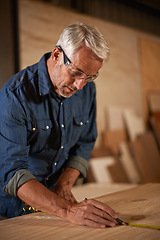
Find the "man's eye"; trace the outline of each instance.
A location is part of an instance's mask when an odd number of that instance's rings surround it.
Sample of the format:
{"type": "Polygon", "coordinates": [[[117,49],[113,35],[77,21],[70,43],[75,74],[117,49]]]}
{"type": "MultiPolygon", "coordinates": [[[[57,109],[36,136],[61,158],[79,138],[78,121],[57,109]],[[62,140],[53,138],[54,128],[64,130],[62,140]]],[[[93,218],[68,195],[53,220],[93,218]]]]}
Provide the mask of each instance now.
{"type": "Polygon", "coordinates": [[[82,73],[76,70],[70,69],[69,68],[69,72],[72,77],[78,77],[82,76],[82,73]]]}
{"type": "Polygon", "coordinates": [[[73,74],[78,77],[78,76],[82,76],[82,73],[78,71],[74,70],[76,71],[72,70],[73,74]]]}

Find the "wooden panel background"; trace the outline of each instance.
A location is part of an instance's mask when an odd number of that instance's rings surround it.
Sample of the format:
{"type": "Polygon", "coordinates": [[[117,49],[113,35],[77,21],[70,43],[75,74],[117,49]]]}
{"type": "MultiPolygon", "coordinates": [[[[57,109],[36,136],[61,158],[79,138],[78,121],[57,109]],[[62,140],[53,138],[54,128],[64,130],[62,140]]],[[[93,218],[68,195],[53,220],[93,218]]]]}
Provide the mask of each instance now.
{"type": "Polygon", "coordinates": [[[140,38],[140,53],[141,57],[142,77],[142,86],[143,102],[143,106],[145,119],[147,119],[148,115],[148,111],[147,96],[149,92],[156,91],[160,91],[160,41],[156,41],[151,39],[144,38],[140,38]]]}

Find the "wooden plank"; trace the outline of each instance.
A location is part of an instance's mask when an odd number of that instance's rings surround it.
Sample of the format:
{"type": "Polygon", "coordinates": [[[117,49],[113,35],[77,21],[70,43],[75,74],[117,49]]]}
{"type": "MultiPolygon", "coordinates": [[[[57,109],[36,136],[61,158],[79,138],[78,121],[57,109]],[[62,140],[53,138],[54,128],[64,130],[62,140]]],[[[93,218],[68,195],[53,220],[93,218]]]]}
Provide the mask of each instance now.
{"type": "Polygon", "coordinates": [[[160,91],[155,91],[148,94],[149,107],[149,110],[152,112],[160,112],[160,91]]]}
{"type": "Polygon", "coordinates": [[[110,166],[108,166],[108,170],[112,179],[112,182],[115,183],[129,183],[130,181],[126,172],[118,156],[117,158],[116,156],[115,160],[115,164],[110,166]]]}
{"type": "Polygon", "coordinates": [[[102,131],[102,144],[105,148],[106,147],[110,148],[113,152],[113,153],[117,154],[118,152],[118,147],[120,143],[127,140],[127,136],[125,130],[123,129],[118,129],[116,130],[106,130],[102,131]]]}
{"type": "Polygon", "coordinates": [[[112,178],[109,171],[108,167],[113,165],[115,164],[115,160],[114,157],[110,156],[111,157],[102,157],[90,159],[90,168],[93,174],[96,181],[96,182],[100,183],[101,181],[101,183],[105,182],[110,183],[112,182],[112,178]]]}
{"type": "Polygon", "coordinates": [[[156,119],[160,121],[160,111],[152,111],[151,116],[152,116],[156,119]]]}
{"type": "Polygon", "coordinates": [[[134,110],[127,110],[123,112],[124,119],[128,132],[128,133],[130,140],[135,140],[139,135],[144,133],[146,131],[145,126],[144,120],[143,120],[142,116],[138,115],[134,110]]]}
{"type": "Polygon", "coordinates": [[[82,185],[75,186],[72,188],[72,192],[75,197],[78,200],[76,201],[81,201],[85,199],[86,198],[93,198],[104,195],[109,194],[120,191],[128,189],[130,189],[137,186],[137,184],[123,183],[108,183],[104,182],[106,183],[86,183],[82,185]]]}
{"type": "Polygon", "coordinates": [[[141,181],[141,175],[137,168],[136,163],[135,165],[135,161],[132,155],[131,154],[129,147],[129,144],[126,142],[122,142],[119,146],[120,156],[121,157],[119,157],[123,167],[130,182],[133,183],[140,183],[141,181]]]}
{"type": "MultiPolygon", "coordinates": [[[[110,148],[102,147],[98,147],[100,148],[94,148],[92,152],[91,153],[90,159],[91,158],[93,161],[93,158],[105,157],[113,155],[113,153],[110,148]]],[[[86,181],[87,182],[96,182],[96,179],[93,172],[91,168],[89,168],[89,170],[87,174],[86,181]]]]}
{"type": "MultiPolygon", "coordinates": [[[[150,123],[152,127],[154,135],[158,145],[158,146],[160,150],[160,115],[158,117],[154,116],[154,113],[150,118],[150,123]]],[[[160,114],[160,112],[158,113],[160,114]]]]}
{"type": "MultiPolygon", "coordinates": [[[[17,240],[21,239],[26,240],[45,240],[43,239],[51,240],[55,239],[62,240],[68,239],[73,240],[80,240],[84,239],[91,240],[95,240],[99,239],[104,240],[108,239],[111,240],[119,239],[120,240],[137,239],[142,240],[146,239],[153,240],[159,240],[160,234],[158,230],[151,229],[137,228],[129,226],[120,226],[113,228],[99,229],[95,229],[83,226],[79,226],[68,222],[66,220],[43,213],[36,213],[24,216],[2,221],[0,223],[0,233],[1,239],[6,240],[17,240]]],[[[147,184],[138,187],[123,191],[99,197],[96,199],[107,204],[119,212],[119,217],[125,221],[145,224],[156,225],[160,225],[160,184],[147,184]]]]}
{"type": "Polygon", "coordinates": [[[160,42],[152,39],[149,39],[141,37],[140,40],[140,53],[141,59],[142,79],[142,87],[143,101],[143,105],[145,120],[147,120],[149,111],[148,110],[148,94],[149,94],[154,91],[160,91],[160,80],[159,82],[160,76],[160,69],[159,65],[160,59],[160,42]]]}
{"type": "MultiPolygon", "coordinates": [[[[98,198],[99,201],[109,204],[112,207],[118,212],[119,212],[119,218],[122,219],[127,222],[132,222],[144,224],[156,225],[160,226],[160,200],[159,202],[160,196],[160,184],[158,183],[148,183],[128,190],[122,191],[115,193],[99,197],[98,198]],[[115,205],[118,204],[118,206],[115,205]]],[[[138,239],[145,239],[145,235],[145,233],[147,229],[143,229],[144,233],[144,237],[140,236],[139,237],[138,239]]],[[[146,238],[147,239],[156,239],[158,240],[160,238],[154,238],[153,236],[150,238],[146,238]]],[[[133,234],[130,235],[131,239],[134,239],[132,235],[133,234]]],[[[140,229],[136,228],[135,230],[136,232],[140,229]]],[[[122,238],[121,234],[119,239],[123,239],[122,238]]],[[[152,233],[154,234],[153,230],[152,233]]],[[[159,235],[160,237],[160,232],[159,235]]]]}
{"type": "Polygon", "coordinates": [[[137,140],[130,143],[132,149],[135,156],[135,160],[138,166],[143,178],[142,182],[160,182],[160,154],[152,132],[147,132],[139,137],[137,140]]]}
{"type": "Polygon", "coordinates": [[[113,154],[110,148],[104,147],[99,147],[97,148],[98,147],[94,148],[92,152],[91,153],[90,157],[93,158],[102,157],[111,156],[113,154]]]}
{"type": "Polygon", "coordinates": [[[106,114],[106,118],[107,128],[109,130],[113,130],[124,129],[124,126],[123,115],[122,115],[124,108],[117,106],[108,106],[106,114]]]}

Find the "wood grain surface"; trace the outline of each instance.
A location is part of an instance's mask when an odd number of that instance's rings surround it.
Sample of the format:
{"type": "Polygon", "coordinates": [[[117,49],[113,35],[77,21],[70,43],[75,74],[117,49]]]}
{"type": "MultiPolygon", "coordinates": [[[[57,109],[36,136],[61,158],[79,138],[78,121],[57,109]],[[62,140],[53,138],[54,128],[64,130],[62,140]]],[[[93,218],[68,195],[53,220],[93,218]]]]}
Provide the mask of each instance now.
{"type": "MultiPolygon", "coordinates": [[[[99,229],[95,229],[83,226],[74,225],[60,218],[56,217],[43,213],[36,213],[7,220],[0,221],[0,239],[7,240],[15,240],[19,239],[28,240],[40,240],[44,239],[48,240],[55,239],[60,240],[64,239],[75,240],[83,240],[81,239],[94,240],[100,239],[102,240],[106,239],[113,240],[111,239],[128,240],[136,239],[138,240],[142,239],[151,240],[160,240],[160,231],[152,229],[142,228],[127,226],[118,226],[114,228],[99,229]]],[[[139,186],[131,189],[103,196],[97,198],[98,200],[107,204],[119,212],[119,217],[124,221],[147,224],[160,226],[160,184],[153,183],[139,186]]]]}

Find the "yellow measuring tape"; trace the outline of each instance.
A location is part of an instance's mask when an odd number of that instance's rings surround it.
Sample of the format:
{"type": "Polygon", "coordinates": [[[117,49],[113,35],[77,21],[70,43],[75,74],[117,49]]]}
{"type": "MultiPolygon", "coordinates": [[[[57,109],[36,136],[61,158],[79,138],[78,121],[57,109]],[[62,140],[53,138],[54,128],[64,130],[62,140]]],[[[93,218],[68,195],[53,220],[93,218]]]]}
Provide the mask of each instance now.
{"type": "Polygon", "coordinates": [[[129,223],[124,223],[128,226],[132,226],[139,227],[150,228],[160,230],[160,226],[156,226],[143,224],[129,223]]]}
{"type": "Polygon", "coordinates": [[[160,226],[156,226],[143,224],[131,223],[125,222],[122,220],[118,218],[116,218],[116,221],[121,225],[133,226],[137,227],[150,228],[160,230],[160,226]]]}

